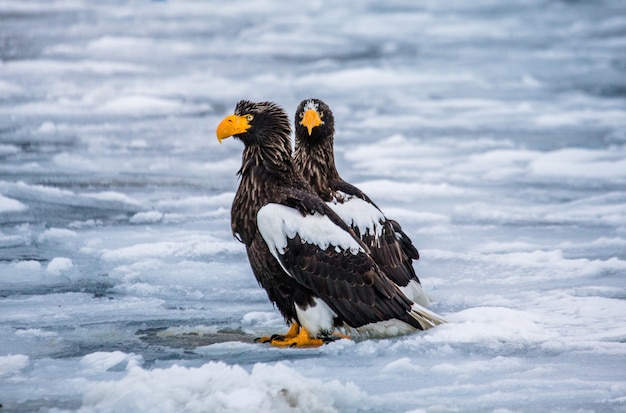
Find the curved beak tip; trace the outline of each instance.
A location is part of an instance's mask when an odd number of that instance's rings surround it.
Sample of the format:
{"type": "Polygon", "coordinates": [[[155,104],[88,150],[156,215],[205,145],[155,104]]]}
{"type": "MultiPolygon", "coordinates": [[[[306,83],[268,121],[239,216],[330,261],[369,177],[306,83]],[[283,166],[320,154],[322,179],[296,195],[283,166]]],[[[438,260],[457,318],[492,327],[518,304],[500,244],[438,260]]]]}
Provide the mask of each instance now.
{"type": "Polygon", "coordinates": [[[320,116],[316,111],[312,109],[308,109],[304,114],[302,120],[300,124],[306,127],[308,131],[309,136],[311,136],[313,128],[322,124],[324,124],[320,117],[320,116]]]}
{"type": "Polygon", "coordinates": [[[216,132],[217,138],[220,143],[223,139],[243,133],[247,131],[251,126],[248,122],[245,117],[236,115],[230,115],[223,119],[217,127],[216,132]]]}

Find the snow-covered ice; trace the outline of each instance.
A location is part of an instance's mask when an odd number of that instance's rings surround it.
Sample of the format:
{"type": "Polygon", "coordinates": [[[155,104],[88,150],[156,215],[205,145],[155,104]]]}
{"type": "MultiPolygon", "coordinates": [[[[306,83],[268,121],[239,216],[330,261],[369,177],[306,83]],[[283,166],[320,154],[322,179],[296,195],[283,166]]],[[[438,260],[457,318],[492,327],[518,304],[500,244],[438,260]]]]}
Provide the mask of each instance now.
{"type": "Polygon", "coordinates": [[[375,1],[167,1],[1,0],[0,7],[0,403],[6,412],[252,412],[626,412],[626,4],[622,1],[375,1]],[[238,141],[217,144],[215,127],[240,99],[277,101],[291,115],[302,98],[323,98],[336,113],[336,162],[344,178],[362,188],[390,218],[398,219],[421,252],[415,268],[434,302],[431,308],[451,321],[426,332],[385,340],[338,341],[317,349],[277,349],[252,342],[253,337],[287,330],[250,271],[244,248],[231,235],[229,217],[242,148],[238,141]]]}

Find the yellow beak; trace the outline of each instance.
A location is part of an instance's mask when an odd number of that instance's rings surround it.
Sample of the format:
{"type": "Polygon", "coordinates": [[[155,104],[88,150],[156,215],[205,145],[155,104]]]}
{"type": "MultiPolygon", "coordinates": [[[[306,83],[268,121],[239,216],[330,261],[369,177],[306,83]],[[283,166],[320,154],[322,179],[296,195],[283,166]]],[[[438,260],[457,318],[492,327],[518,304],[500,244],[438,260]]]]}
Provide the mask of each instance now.
{"type": "Polygon", "coordinates": [[[223,139],[242,133],[248,130],[251,126],[245,116],[234,115],[230,115],[223,119],[218,126],[216,130],[217,138],[221,145],[223,139]]]}
{"type": "Polygon", "coordinates": [[[308,109],[304,114],[303,118],[300,124],[306,127],[308,131],[309,135],[311,135],[313,128],[322,124],[324,124],[316,110],[308,109]]]}

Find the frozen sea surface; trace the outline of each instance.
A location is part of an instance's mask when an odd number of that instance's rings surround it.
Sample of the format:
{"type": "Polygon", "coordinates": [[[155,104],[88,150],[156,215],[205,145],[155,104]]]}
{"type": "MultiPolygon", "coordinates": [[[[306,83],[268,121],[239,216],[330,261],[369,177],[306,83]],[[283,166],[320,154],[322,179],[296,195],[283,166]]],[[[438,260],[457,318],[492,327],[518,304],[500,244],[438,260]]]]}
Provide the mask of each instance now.
{"type": "Polygon", "coordinates": [[[626,412],[626,4],[622,1],[352,1],[348,2],[192,1],[4,1],[0,1],[0,403],[6,412],[488,412],[626,412]],[[286,331],[282,320],[252,276],[243,247],[230,236],[229,214],[242,147],[236,140],[217,144],[214,127],[242,99],[277,101],[292,115],[299,101],[311,97],[323,98],[335,111],[337,164],[344,177],[364,189],[389,216],[400,221],[422,253],[416,268],[434,301],[433,308],[451,322],[423,333],[388,340],[339,341],[318,349],[276,349],[250,342],[257,335],[286,331]]]}

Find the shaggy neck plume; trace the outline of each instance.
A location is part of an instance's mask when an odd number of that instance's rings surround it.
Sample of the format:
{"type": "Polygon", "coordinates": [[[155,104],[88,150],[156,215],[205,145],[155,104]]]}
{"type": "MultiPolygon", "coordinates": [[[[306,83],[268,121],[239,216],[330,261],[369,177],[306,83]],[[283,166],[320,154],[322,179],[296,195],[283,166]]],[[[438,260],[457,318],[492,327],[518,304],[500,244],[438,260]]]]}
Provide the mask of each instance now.
{"type": "Polygon", "coordinates": [[[333,148],[333,135],[327,136],[316,139],[312,136],[301,136],[304,135],[309,135],[305,128],[297,129],[296,138],[296,147],[294,159],[295,164],[306,180],[321,197],[327,202],[333,199],[333,192],[331,182],[341,179],[336,168],[335,164],[333,148]]]}

